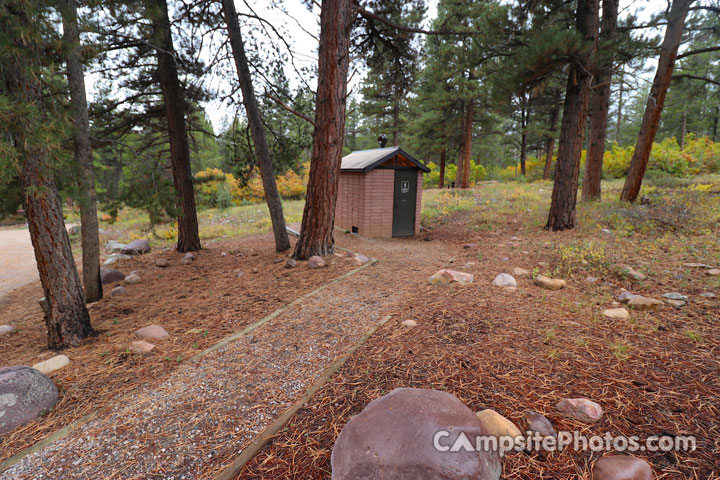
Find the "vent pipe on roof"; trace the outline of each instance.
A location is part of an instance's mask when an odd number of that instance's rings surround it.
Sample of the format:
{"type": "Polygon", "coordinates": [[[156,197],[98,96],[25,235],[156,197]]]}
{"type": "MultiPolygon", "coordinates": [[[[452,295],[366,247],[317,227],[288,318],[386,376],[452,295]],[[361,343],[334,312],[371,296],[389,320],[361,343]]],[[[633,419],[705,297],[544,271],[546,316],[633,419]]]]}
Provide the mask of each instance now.
{"type": "Polygon", "coordinates": [[[388,139],[385,134],[382,134],[378,139],[380,147],[381,148],[385,148],[385,147],[387,143],[388,139]]]}

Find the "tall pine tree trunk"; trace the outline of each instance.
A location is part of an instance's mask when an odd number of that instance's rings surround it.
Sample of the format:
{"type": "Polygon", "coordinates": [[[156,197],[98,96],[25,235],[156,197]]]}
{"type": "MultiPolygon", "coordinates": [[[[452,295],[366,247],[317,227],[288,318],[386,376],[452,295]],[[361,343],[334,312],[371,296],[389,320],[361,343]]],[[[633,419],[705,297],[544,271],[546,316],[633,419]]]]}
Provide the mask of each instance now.
{"type": "Polygon", "coordinates": [[[466,109],[466,116],[464,124],[463,141],[463,155],[461,185],[462,188],[469,188],[469,182],[471,163],[472,139],[473,120],[474,110],[474,101],[469,100],[466,109]]]}
{"type": "Polygon", "coordinates": [[[178,195],[178,239],[176,248],[180,252],[195,251],[201,249],[198,226],[190,159],[187,129],[185,119],[185,100],[179,78],[166,0],[152,0],[155,10],[152,16],[154,40],[157,54],[159,83],[163,94],[170,148],[170,153],[174,185],[178,195]]]}
{"type": "MultiPolygon", "coordinates": [[[[609,56],[597,62],[594,84],[590,105],[591,113],[590,119],[589,146],[587,151],[585,172],[583,181],[582,200],[599,200],[601,196],[601,185],[603,158],[605,149],[605,145],[610,96],[610,88],[613,65],[613,59],[609,56]]],[[[603,0],[603,12],[600,38],[601,42],[612,42],[616,35],[617,30],[618,0],[603,0]]],[[[611,44],[606,50],[612,51],[611,44]]]]}
{"type": "Polygon", "coordinates": [[[319,46],[318,77],[315,122],[309,179],[300,234],[294,252],[294,258],[303,260],[315,255],[323,256],[332,253],[334,245],[333,229],[343,145],[350,35],[352,24],[352,0],[323,0],[321,8],[321,29],[319,46]]]}
{"type": "Polygon", "coordinates": [[[597,48],[598,22],[598,0],[578,0],[577,13],[577,28],[586,43],[585,51],[578,55],[570,67],[559,140],[559,149],[551,205],[546,230],[562,230],[575,228],[577,195],[581,153],[586,120],[590,86],[592,76],[589,71],[591,60],[597,48]]]}
{"type": "Polygon", "coordinates": [[[550,133],[546,139],[546,144],[545,148],[546,152],[546,159],[543,174],[543,180],[548,180],[551,176],[551,171],[555,140],[555,134],[556,126],[559,114],[559,107],[553,107],[550,113],[550,133]]]}
{"type": "Polygon", "coordinates": [[[397,100],[393,108],[393,146],[399,146],[399,133],[400,129],[399,124],[399,104],[397,100]]]}
{"type": "Polygon", "coordinates": [[[664,38],[658,63],[657,71],[650,92],[634,153],[631,160],[630,167],[620,198],[624,201],[634,202],[638,197],[642,182],[659,124],[666,96],[671,80],[678,49],[681,41],[686,17],[692,0],[674,0],[670,10],[664,38]]]}
{"type": "Polygon", "coordinates": [[[100,253],[96,196],[92,153],[81,49],[77,19],[77,5],[75,0],[63,0],[62,7],[63,27],[68,84],[70,89],[70,103],[73,115],[74,131],[74,156],[78,169],[79,200],[81,223],[81,232],[83,276],[85,299],[87,303],[99,301],[103,294],[100,273],[100,253]]]}
{"type": "Polygon", "coordinates": [[[253,86],[240,28],[233,0],[222,0],[223,10],[240,86],[243,96],[243,102],[246,112],[262,180],[266,200],[270,213],[275,242],[276,251],[280,252],[291,248],[286,228],[281,199],[276,184],[273,168],[273,164],[253,86]]]}
{"type": "Polygon", "coordinates": [[[624,79],[624,71],[621,71],[619,85],[618,103],[617,114],[617,120],[615,140],[618,145],[620,144],[620,135],[623,117],[622,113],[623,109],[624,79]]]}
{"type": "MultiPolygon", "coordinates": [[[[43,305],[47,330],[48,346],[53,349],[76,345],[93,333],[80,279],[75,264],[68,235],[63,218],[62,205],[50,167],[48,151],[41,139],[34,137],[35,122],[53,122],[48,118],[35,118],[18,115],[11,131],[5,133],[11,137],[20,157],[20,179],[23,195],[23,203],[38,270],[45,297],[43,305]]],[[[40,84],[36,77],[26,74],[24,65],[19,65],[20,58],[14,57],[14,61],[6,63],[0,71],[0,76],[4,82],[0,83],[14,103],[20,107],[32,105],[27,111],[42,110],[43,92],[40,84]]],[[[21,52],[28,47],[25,38],[13,38],[13,46],[21,52]]],[[[17,25],[26,26],[30,20],[21,9],[17,16],[17,25]]],[[[32,58],[22,60],[31,62],[32,58]]]]}
{"type": "Polygon", "coordinates": [[[680,150],[684,150],[685,137],[687,133],[687,109],[683,109],[682,115],[680,133],[678,141],[679,146],[680,150]]]}
{"type": "Polygon", "coordinates": [[[521,108],[521,140],[520,159],[521,175],[526,176],[527,143],[527,104],[526,99],[524,91],[522,95],[521,108]]]}
{"type": "Polygon", "coordinates": [[[447,145],[442,150],[440,158],[439,175],[439,181],[438,188],[444,188],[445,180],[446,156],[447,158],[447,145]]]}

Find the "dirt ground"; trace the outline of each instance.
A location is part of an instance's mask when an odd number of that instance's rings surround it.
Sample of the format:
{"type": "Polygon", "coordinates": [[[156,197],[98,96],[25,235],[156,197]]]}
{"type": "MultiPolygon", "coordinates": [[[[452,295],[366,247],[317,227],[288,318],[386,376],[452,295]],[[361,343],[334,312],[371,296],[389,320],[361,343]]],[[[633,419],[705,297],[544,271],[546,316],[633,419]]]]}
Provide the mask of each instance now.
{"type": "MultiPolygon", "coordinates": [[[[392,319],[375,333],[245,469],[237,478],[280,479],[330,479],[330,455],[336,436],[348,420],[372,400],[399,386],[448,390],[475,411],[491,407],[524,429],[524,411],[532,409],[548,416],[557,430],[578,430],[587,435],[695,435],[698,447],[694,452],[636,453],[649,461],[660,479],[710,479],[720,475],[720,366],[718,362],[720,301],[700,294],[719,293],[717,278],[683,266],[684,262],[718,263],[717,229],[690,238],[608,237],[593,224],[573,232],[553,233],[538,229],[536,210],[480,218],[481,210],[445,215],[417,239],[368,239],[337,233],[339,246],[377,258],[379,263],[333,285],[319,297],[297,304],[297,314],[285,313],[204,363],[210,376],[219,376],[218,397],[202,393],[195,408],[184,399],[183,410],[169,409],[191,376],[184,359],[354,267],[353,262],[331,256],[329,268],[285,270],[266,235],[214,244],[189,269],[179,266],[180,255],[161,251],[119,265],[123,270],[137,269],[146,280],[124,297],[105,298],[91,309],[99,337],[68,353],[74,364],[52,376],[63,394],[60,404],[47,416],[0,441],[3,458],[101,405],[101,417],[76,435],[27,459],[0,478],[54,478],[48,473],[64,467],[68,478],[208,478],[228,464],[262,426],[271,423],[368,325],[389,314],[392,319]],[[655,298],[677,290],[690,298],[683,308],[664,307],[660,312],[631,312],[630,320],[611,320],[601,316],[622,289],[655,298]],[[149,357],[130,356],[124,351],[135,329],[161,319],[172,338],[149,357]],[[553,292],[536,287],[530,278],[517,277],[519,290],[511,292],[490,286],[496,274],[516,267],[567,279],[567,288],[553,292]],[[553,406],[562,397],[585,396],[601,404],[605,413],[601,422],[586,426],[558,413],[553,406]],[[475,283],[462,287],[429,286],[426,279],[442,266],[475,274],[475,283]],[[227,389],[248,402],[253,399],[263,418],[253,423],[227,399],[227,389]],[[189,454],[172,441],[177,424],[202,432],[201,439],[185,444],[189,454]],[[590,237],[601,244],[605,257],[595,264],[595,246],[583,251],[582,262],[571,254],[590,237]],[[647,280],[634,280],[607,266],[627,263],[647,274],[647,280]],[[152,463],[164,441],[176,449],[177,462],[152,463]],[[164,271],[153,265],[158,256],[170,257],[172,266],[164,271]],[[73,455],[86,459],[87,468],[71,467],[73,455]],[[265,362],[242,367],[248,353],[265,362]],[[124,439],[137,440],[137,450],[121,446],[124,439]],[[82,445],[91,439],[106,439],[92,448],[82,445]],[[160,420],[176,426],[153,431],[160,420]],[[418,325],[410,330],[399,323],[413,319],[418,325]],[[190,458],[198,448],[203,459],[190,458]],[[471,228],[491,222],[492,228],[471,228]],[[236,279],[238,267],[246,274],[236,279]],[[203,333],[187,334],[192,327],[203,333]],[[260,367],[272,363],[272,371],[260,367]]],[[[37,285],[15,291],[0,311],[0,322],[11,321],[20,331],[0,341],[4,365],[33,362],[43,353],[44,335],[35,301],[37,285]]],[[[504,478],[590,479],[590,466],[602,453],[567,450],[557,453],[512,454],[504,459],[504,478]]]]}

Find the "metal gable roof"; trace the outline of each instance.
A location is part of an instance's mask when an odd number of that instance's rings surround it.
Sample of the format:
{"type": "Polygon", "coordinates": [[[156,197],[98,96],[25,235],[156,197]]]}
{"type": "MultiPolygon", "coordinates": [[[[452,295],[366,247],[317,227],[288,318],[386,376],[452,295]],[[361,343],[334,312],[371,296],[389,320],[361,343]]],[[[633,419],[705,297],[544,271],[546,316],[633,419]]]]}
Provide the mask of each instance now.
{"type": "Polygon", "coordinates": [[[367,172],[379,166],[389,159],[399,154],[401,155],[420,169],[425,172],[431,171],[423,163],[417,160],[399,147],[387,147],[385,148],[380,148],[353,152],[342,158],[341,171],[360,172],[367,172]]]}

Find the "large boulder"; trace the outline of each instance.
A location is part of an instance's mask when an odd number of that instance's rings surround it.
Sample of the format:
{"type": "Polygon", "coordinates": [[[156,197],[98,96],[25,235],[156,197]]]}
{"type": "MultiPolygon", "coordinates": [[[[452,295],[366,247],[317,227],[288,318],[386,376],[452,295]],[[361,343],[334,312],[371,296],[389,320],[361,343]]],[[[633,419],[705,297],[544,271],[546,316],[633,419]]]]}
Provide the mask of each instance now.
{"type": "Polygon", "coordinates": [[[121,252],[127,255],[136,255],[148,253],[151,249],[149,241],[146,239],[138,239],[131,242],[124,247],[121,252]]]}
{"type": "Polygon", "coordinates": [[[108,284],[117,283],[123,281],[125,277],[123,273],[116,269],[110,268],[100,267],[101,282],[103,285],[108,284]]]}
{"type": "Polygon", "coordinates": [[[13,366],[0,368],[0,436],[17,427],[27,423],[38,417],[43,412],[53,407],[58,400],[58,391],[51,379],[37,370],[26,366],[13,366]]]}
{"type": "Polygon", "coordinates": [[[338,437],[331,455],[332,480],[388,479],[399,480],[421,479],[428,480],[452,480],[457,479],[498,480],[502,471],[499,454],[494,451],[482,450],[478,452],[467,447],[475,446],[475,437],[488,435],[482,424],[469,408],[452,395],[446,392],[431,390],[400,388],[370,402],[362,412],[349,420],[338,437]],[[459,438],[464,446],[456,451],[449,451],[459,438]]]}

